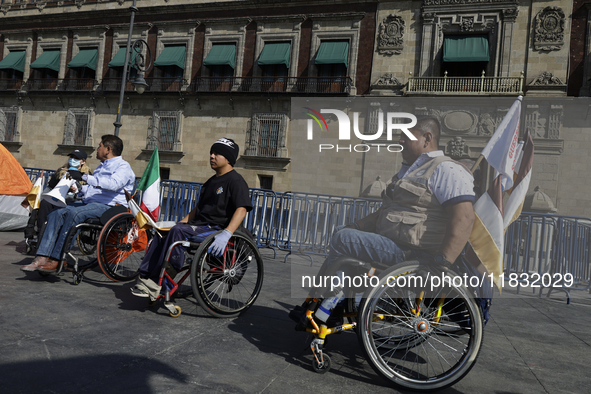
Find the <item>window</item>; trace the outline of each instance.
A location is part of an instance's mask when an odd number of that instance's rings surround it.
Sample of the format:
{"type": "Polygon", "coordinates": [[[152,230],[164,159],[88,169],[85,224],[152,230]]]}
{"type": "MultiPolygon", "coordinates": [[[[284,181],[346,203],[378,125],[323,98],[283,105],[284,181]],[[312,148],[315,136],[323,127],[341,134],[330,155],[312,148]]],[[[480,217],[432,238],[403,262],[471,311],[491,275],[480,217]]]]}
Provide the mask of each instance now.
{"type": "Polygon", "coordinates": [[[17,129],[18,123],[18,109],[6,108],[0,108],[0,141],[9,142],[14,142],[18,141],[18,133],[17,129]]]}
{"type": "Polygon", "coordinates": [[[170,178],[170,168],[159,167],[160,175],[160,179],[163,180],[169,180],[170,178]]]}
{"type": "Polygon", "coordinates": [[[159,150],[166,151],[180,151],[181,147],[180,139],[181,121],[181,111],[154,111],[153,115],[151,132],[148,139],[147,149],[155,149],[157,146],[159,150]]]}
{"type": "Polygon", "coordinates": [[[489,54],[489,45],[487,36],[445,36],[443,46],[443,65],[441,71],[441,77],[447,70],[447,76],[452,77],[456,76],[461,77],[480,77],[483,70],[487,70],[487,64],[490,59],[489,54]]]}
{"type": "Polygon", "coordinates": [[[291,49],[291,44],[288,42],[271,42],[265,44],[257,62],[262,71],[263,80],[262,81],[262,89],[265,91],[285,91],[286,87],[286,78],[288,75],[290,63],[291,49]]]}
{"type": "Polygon", "coordinates": [[[22,84],[25,62],[25,51],[11,51],[0,63],[0,89],[5,90],[20,89],[22,84]]]}
{"type": "Polygon", "coordinates": [[[286,151],[285,146],[286,115],[281,113],[260,113],[254,115],[251,124],[251,129],[248,148],[247,146],[246,155],[254,156],[275,157],[284,157],[286,151]]]}
{"type": "Polygon", "coordinates": [[[66,122],[66,129],[64,134],[63,145],[88,146],[93,146],[91,129],[92,115],[93,115],[92,110],[80,109],[69,109],[68,112],[66,122]]]}
{"type": "Polygon", "coordinates": [[[272,190],[273,184],[273,176],[263,175],[258,175],[259,179],[260,187],[261,189],[272,190]]]}
{"type": "Polygon", "coordinates": [[[346,80],[349,55],[349,41],[322,41],[315,58],[315,63],[318,68],[318,76],[321,77],[318,82],[318,90],[324,92],[344,92],[346,88],[346,80]]]}
{"type": "Polygon", "coordinates": [[[184,45],[180,46],[166,46],[162,51],[154,63],[154,66],[160,69],[161,80],[154,80],[153,88],[158,91],[177,90],[181,90],[185,66],[186,47],[184,45]]]}

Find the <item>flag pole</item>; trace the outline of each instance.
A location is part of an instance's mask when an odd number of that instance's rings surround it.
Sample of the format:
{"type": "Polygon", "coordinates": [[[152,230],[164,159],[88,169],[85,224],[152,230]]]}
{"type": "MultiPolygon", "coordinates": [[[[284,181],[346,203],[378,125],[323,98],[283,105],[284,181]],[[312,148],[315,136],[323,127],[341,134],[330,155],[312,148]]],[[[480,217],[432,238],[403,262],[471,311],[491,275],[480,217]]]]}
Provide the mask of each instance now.
{"type": "Polygon", "coordinates": [[[471,173],[474,174],[474,173],[479,166],[484,157],[483,155],[480,155],[474,165],[473,165],[471,169],[471,173]]]}

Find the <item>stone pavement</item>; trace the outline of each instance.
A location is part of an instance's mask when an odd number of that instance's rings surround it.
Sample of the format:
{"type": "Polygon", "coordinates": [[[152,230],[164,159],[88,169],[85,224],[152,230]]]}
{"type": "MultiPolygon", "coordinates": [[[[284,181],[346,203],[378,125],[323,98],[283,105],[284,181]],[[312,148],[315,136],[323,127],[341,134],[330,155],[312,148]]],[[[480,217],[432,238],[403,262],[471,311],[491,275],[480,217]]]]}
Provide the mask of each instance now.
{"type": "MultiPolygon", "coordinates": [[[[203,392],[287,393],[314,392],[322,393],[397,392],[375,373],[363,358],[355,334],[348,332],[328,337],[327,350],[333,361],[332,370],[322,376],[312,371],[309,346],[310,334],[295,332],[286,312],[300,299],[291,299],[289,292],[290,266],[283,263],[284,252],[275,258],[269,249],[262,249],[265,264],[265,278],[262,292],[255,305],[242,316],[234,319],[215,319],[206,315],[192,298],[177,301],[184,311],[179,318],[171,318],[162,306],[149,308],[145,300],[130,295],[131,284],[110,282],[99,272],[89,271],[80,286],[73,285],[70,273],[42,278],[36,273],[24,273],[18,269],[32,259],[24,254],[24,243],[21,232],[0,232],[0,393],[172,393],[203,392]]],[[[556,292],[549,298],[540,298],[528,291],[517,295],[509,289],[494,299],[479,358],[471,373],[445,393],[591,393],[591,297],[585,291],[574,291],[572,304],[567,306],[564,293],[556,292]]]]}

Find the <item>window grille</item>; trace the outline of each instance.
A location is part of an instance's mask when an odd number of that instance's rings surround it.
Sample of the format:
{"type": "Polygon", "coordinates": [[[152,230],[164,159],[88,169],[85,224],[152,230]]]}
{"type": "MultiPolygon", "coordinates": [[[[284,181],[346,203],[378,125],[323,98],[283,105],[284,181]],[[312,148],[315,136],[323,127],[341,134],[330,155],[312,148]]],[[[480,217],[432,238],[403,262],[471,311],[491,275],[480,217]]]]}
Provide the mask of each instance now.
{"type": "Polygon", "coordinates": [[[286,118],[286,114],[280,113],[260,113],[253,115],[252,119],[249,142],[248,146],[246,150],[246,155],[269,157],[284,157],[286,149],[285,148],[286,118]]]}
{"type": "Polygon", "coordinates": [[[148,136],[147,149],[155,149],[157,146],[159,150],[166,151],[180,151],[181,149],[180,133],[181,129],[181,111],[154,111],[152,121],[151,134],[148,136]]]}
{"type": "Polygon", "coordinates": [[[0,108],[0,141],[11,142],[18,141],[18,133],[17,129],[18,121],[18,110],[9,108],[0,108]]]}
{"type": "Polygon", "coordinates": [[[63,141],[64,145],[92,146],[92,134],[91,130],[92,114],[92,110],[78,109],[69,109],[67,114],[66,125],[63,141]]]}

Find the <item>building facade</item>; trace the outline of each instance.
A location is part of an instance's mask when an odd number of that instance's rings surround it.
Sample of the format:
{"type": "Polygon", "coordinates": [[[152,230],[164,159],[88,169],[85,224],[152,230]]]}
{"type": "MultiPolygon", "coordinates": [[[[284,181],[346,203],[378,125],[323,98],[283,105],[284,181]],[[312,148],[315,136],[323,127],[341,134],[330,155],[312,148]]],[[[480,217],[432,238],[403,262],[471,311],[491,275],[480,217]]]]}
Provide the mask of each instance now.
{"type": "MultiPolygon", "coordinates": [[[[284,192],[302,184],[306,192],[357,196],[379,176],[385,181],[400,167],[400,156],[388,163],[366,154],[355,156],[352,171],[339,171],[339,157],[334,158],[334,168],[318,168],[314,151],[295,154],[290,145],[292,134],[292,99],[376,98],[361,123],[370,134],[379,112],[400,106],[420,115],[438,116],[443,126],[442,150],[475,159],[508,108],[504,102],[490,109],[470,109],[470,101],[486,97],[511,101],[523,94],[522,132],[531,130],[537,146],[531,188],[538,186],[554,201],[559,213],[591,217],[591,190],[579,178],[590,151],[588,120],[580,114],[590,89],[588,9],[583,1],[478,0],[354,1],[225,1],[139,0],[132,37],[147,42],[140,54],[153,63],[144,76],[149,86],[143,95],[137,94],[129,83],[125,87],[120,135],[126,144],[124,155],[140,176],[155,147],[159,147],[162,175],[168,179],[203,182],[210,176],[208,149],[221,136],[232,138],[241,146],[242,156],[236,166],[250,185],[284,192]],[[456,100],[454,105],[434,107],[415,103],[428,98],[456,100]],[[304,162],[295,175],[292,169],[296,159],[304,162]],[[307,176],[314,181],[292,183],[292,175],[305,180],[307,176]]],[[[91,156],[103,134],[112,133],[118,105],[132,2],[120,0],[21,1],[2,0],[0,9],[0,138],[24,167],[56,168],[73,146],[83,147],[91,156]]]]}

